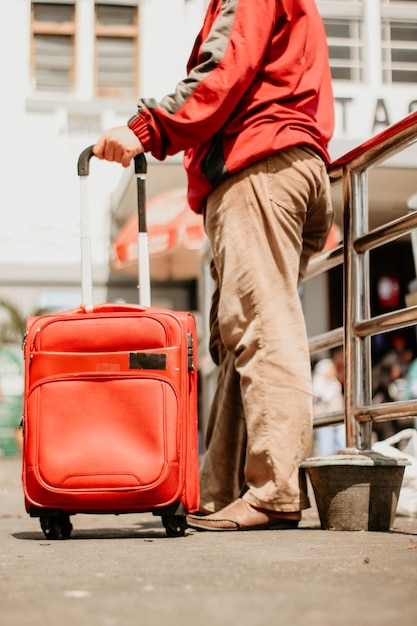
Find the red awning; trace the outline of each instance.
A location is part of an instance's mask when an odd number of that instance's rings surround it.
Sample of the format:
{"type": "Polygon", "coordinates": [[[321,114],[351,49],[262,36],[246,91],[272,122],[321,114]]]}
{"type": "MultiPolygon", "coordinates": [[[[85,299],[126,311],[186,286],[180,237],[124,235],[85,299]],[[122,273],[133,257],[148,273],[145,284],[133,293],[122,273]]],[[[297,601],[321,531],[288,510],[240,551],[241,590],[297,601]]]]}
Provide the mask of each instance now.
{"type": "MultiPolygon", "coordinates": [[[[198,277],[200,270],[200,252],[206,239],[202,216],[195,213],[188,206],[185,188],[179,188],[158,195],[149,201],[146,208],[151,278],[155,280],[184,280],[198,277]]],[[[132,275],[137,275],[138,253],[137,243],[138,235],[138,218],[136,212],[127,222],[116,238],[112,246],[111,265],[113,270],[132,275]]]]}

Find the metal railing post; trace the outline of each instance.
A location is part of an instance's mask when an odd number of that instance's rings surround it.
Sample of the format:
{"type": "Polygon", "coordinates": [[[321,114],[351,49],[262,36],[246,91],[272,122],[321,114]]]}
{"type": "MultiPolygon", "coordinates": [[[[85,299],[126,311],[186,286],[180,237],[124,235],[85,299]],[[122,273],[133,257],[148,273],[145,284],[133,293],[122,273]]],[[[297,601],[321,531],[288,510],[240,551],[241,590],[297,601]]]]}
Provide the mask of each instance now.
{"type": "Polygon", "coordinates": [[[353,314],[352,256],[353,244],[353,213],[351,209],[352,187],[352,183],[349,170],[344,166],[342,175],[343,189],[343,229],[344,233],[343,246],[343,279],[344,313],[343,325],[344,335],[344,390],[345,424],[346,448],[347,450],[356,448],[356,428],[354,412],[354,382],[353,365],[354,361],[353,348],[353,325],[354,321],[353,314]]]}
{"type": "MultiPolygon", "coordinates": [[[[372,404],[372,360],[371,341],[372,335],[417,324],[417,306],[410,307],[373,317],[370,304],[370,251],[407,234],[417,227],[417,216],[408,214],[374,230],[369,230],[368,171],[417,141],[417,111],[331,164],[330,175],[332,185],[342,182],[343,198],[343,257],[335,250],[326,253],[312,263],[305,280],[338,265],[343,264],[343,328],[332,330],[310,339],[310,353],[335,346],[338,339],[343,336],[345,376],[344,397],[344,415],[346,447],[334,456],[308,459],[301,464],[310,476],[318,507],[322,528],[353,530],[388,530],[393,522],[406,461],[400,458],[392,459],[376,453],[372,448],[372,422],[417,416],[417,400],[392,402],[382,405],[372,404]],[[357,490],[361,483],[365,490],[357,490]]],[[[314,426],[319,427],[340,423],[339,414],[315,415],[314,426]]]]}
{"type": "MultiPolygon", "coordinates": [[[[356,324],[370,317],[370,279],[369,252],[358,253],[354,244],[357,239],[367,233],[369,228],[368,181],[368,172],[366,168],[364,171],[350,173],[352,192],[352,202],[351,206],[353,230],[352,237],[352,247],[350,253],[352,258],[350,270],[352,274],[352,331],[350,335],[352,343],[352,353],[353,357],[352,366],[354,384],[352,390],[355,412],[358,406],[368,405],[372,402],[371,359],[371,345],[370,336],[359,338],[355,332],[356,324]]],[[[356,447],[360,450],[370,450],[372,443],[372,422],[365,422],[356,427],[356,447]]]]}

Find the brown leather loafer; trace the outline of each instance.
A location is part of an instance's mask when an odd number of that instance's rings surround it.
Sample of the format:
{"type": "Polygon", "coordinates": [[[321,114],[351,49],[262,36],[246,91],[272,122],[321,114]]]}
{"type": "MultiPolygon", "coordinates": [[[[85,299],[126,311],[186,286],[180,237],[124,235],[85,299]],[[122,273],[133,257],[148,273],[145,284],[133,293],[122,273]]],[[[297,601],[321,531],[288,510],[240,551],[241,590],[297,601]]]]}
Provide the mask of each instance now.
{"type": "Polygon", "coordinates": [[[189,527],[198,530],[221,531],[252,530],[281,529],[292,529],[297,528],[301,516],[300,512],[285,513],[271,511],[264,509],[259,509],[252,506],[245,500],[239,498],[219,511],[206,516],[196,515],[187,515],[186,520],[189,527]]]}

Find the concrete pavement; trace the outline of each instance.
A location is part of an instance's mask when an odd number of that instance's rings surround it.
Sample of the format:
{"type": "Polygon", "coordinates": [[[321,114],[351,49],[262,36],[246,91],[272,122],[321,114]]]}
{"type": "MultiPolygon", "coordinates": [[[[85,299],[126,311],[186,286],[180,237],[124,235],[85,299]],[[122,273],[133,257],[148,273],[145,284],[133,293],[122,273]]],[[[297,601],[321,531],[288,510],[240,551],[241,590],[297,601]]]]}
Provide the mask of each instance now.
{"type": "Polygon", "coordinates": [[[113,626],[144,625],[253,626],[268,624],[290,624],[294,626],[387,625],[415,626],[417,622],[417,518],[396,517],[393,531],[383,533],[322,531],[314,507],[307,512],[298,530],[216,533],[188,531],[183,538],[167,538],[159,518],[150,514],[114,516],[78,515],[71,518],[75,529],[68,541],[47,541],[37,521],[25,513],[20,482],[20,457],[0,457],[0,625],[5,626],[113,626]]]}

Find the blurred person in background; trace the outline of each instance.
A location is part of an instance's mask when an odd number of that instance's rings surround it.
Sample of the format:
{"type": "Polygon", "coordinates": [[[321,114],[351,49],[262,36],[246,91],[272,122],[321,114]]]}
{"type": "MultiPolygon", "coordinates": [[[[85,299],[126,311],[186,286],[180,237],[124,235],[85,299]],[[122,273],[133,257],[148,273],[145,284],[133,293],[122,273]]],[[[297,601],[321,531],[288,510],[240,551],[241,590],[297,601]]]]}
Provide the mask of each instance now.
{"type": "MultiPolygon", "coordinates": [[[[334,353],[333,358],[323,358],[317,362],[313,369],[312,379],[313,399],[314,415],[343,411],[344,407],[343,387],[340,378],[340,373],[337,366],[339,353],[343,357],[343,349],[334,353]]],[[[315,452],[318,456],[327,456],[335,454],[340,450],[345,447],[345,432],[344,423],[334,425],[315,428],[315,444],[314,448],[315,452]]]]}

